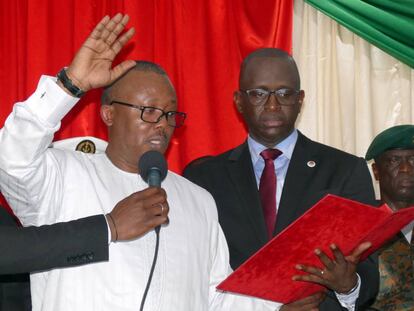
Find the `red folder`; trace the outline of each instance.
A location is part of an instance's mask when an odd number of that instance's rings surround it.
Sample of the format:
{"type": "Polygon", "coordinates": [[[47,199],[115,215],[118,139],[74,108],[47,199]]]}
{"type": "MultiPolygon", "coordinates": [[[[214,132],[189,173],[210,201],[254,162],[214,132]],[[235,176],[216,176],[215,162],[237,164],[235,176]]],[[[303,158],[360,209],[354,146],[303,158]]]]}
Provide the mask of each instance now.
{"type": "Polygon", "coordinates": [[[363,204],[358,202],[332,195],[327,195],[304,214],[264,246],[255,254],[216,287],[220,290],[232,292],[284,303],[289,303],[326,289],[318,284],[291,280],[292,276],[303,273],[295,268],[295,264],[302,264],[323,267],[318,258],[314,253],[315,248],[320,248],[332,257],[329,245],[335,243],[345,255],[349,255],[356,246],[365,241],[369,241],[374,245],[362,255],[363,259],[376,250],[414,219],[414,207],[408,208],[394,212],[385,204],[379,208],[363,204]]]}

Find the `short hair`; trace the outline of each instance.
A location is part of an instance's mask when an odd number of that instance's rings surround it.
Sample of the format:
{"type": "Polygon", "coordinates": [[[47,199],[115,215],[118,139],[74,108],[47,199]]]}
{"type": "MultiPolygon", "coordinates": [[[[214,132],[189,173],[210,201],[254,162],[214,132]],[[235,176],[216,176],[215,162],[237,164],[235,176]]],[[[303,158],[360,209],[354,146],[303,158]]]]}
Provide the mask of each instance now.
{"type": "Polygon", "coordinates": [[[166,71],[159,65],[155,63],[149,61],[141,60],[137,60],[135,66],[134,66],[128,70],[122,75],[117,79],[109,85],[104,88],[103,91],[101,98],[101,103],[102,105],[109,104],[110,102],[110,93],[113,87],[121,80],[131,71],[134,70],[136,71],[151,72],[168,77],[168,75],[166,71]]]}
{"type": "Polygon", "coordinates": [[[284,59],[290,62],[298,80],[298,87],[300,90],[300,77],[298,68],[296,63],[292,56],[284,50],[277,48],[261,48],[252,52],[245,57],[242,62],[240,70],[239,79],[239,85],[241,84],[241,80],[245,70],[248,65],[253,59],[258,58],[275,58],[284,59]]]}

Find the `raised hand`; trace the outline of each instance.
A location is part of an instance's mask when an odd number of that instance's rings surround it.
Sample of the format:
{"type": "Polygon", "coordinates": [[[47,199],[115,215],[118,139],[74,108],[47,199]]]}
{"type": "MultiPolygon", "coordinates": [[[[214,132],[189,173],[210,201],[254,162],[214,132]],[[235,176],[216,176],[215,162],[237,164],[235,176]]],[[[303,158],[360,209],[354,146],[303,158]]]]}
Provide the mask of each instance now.
{"type": "Polygon", "coordinates": [[[301,299],[286,305],[283,305],[280,310],[281,311],[319,311],[318,307],[325,297],[325,294],[321,292],[314,294],[305,298],[301,299]]]}
{"type": "Polygon", "coordinates": [[[323,252],[319,248],[314,251],[325,268],[321,268],[300,264],[296,266],[297,269],[309,273],[304,275],[297,275],[293,277],[293,280],[317,283],[326,287],[340,294],[345,294],[351,291],[357,284],[357,279],[356,270],[361,256],[365,251],[371,247],[371,243],[367,242],[364,242],[354,249],[351,255],[345,257],[338,247],[335,244],[329,245],[333,255],[333,259],[331,259],[323,252]]]}
{"type": "Polygon", "coordinates": [[[146,189],[132,194],[119,202],[107,216],[108,223],[111,230],[112,241],[121,240],[130,240],[141,236],[147,232],[162,224],[168,223],[169,206],[166,197],[166,193],[164,189],[155,187],[150,187],[146,189]]]}
{"type": "Polygon", "coordinates": [[[108,85],[114,81],[129,69],[135,65],[135,61],[127,60],[112,68],[112,62],[124,45],[128,42],[135,32],[134,28],[129,29],[128,31],[121,35],[129,19],[129,16],[118,13],[112,19],[106,16],[100,21],[83,44],[75,56],[67,70],[67,74],[74,84],[85,92],[91,89],[108,85]]]}

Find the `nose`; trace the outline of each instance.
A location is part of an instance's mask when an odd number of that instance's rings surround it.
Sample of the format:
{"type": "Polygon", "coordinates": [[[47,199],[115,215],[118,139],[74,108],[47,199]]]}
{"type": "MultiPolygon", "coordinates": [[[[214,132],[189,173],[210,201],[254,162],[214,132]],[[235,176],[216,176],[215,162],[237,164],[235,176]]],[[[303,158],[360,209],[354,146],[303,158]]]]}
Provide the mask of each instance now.
{"type": "Polygon", "coordinates": [[[409,159],[405,158],[403,158],[399,166],[399,170],[400,172],[409,173],[413,174],[414,172],[414,167],[413,163],[410,162],[409,159]]]}
{"type": "Polygon", "coordinates": [[[165,114],[163,115],[162,115],[158,122],[155,124],[156,128],[165,128],[169,127],[167,119],[167,115],[165,114]]]}
{"type": "Polygon", "coordinates": [[[270,92],[268,97],[266,101],[264,106],[269,110],[278,110],[282,107],[281,106],[280,102],[279,102],[275,92],[273,91],[274,92],[270,92]]]}

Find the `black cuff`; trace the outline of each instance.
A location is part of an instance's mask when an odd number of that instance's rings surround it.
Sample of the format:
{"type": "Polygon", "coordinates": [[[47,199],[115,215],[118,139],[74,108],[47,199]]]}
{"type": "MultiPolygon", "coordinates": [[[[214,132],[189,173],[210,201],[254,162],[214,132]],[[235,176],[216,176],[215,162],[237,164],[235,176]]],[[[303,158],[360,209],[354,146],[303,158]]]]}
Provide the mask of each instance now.
{"type": "Polygon", "coordinates": [[[85,92],[75,85],[73,83],[67,75],[66,71],[66,67],[65,67],[61,69],[61,71],[57,74],[57,78],[62,84],[74,97],[78,97],[79,98],[85,94],[85,92]]]}

